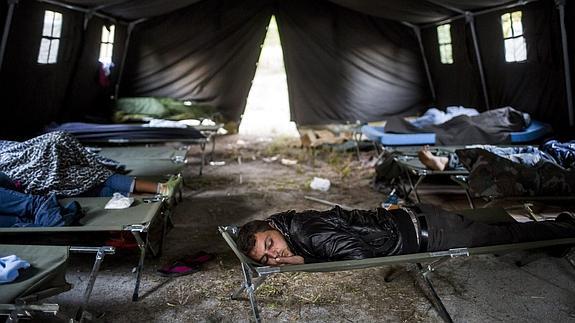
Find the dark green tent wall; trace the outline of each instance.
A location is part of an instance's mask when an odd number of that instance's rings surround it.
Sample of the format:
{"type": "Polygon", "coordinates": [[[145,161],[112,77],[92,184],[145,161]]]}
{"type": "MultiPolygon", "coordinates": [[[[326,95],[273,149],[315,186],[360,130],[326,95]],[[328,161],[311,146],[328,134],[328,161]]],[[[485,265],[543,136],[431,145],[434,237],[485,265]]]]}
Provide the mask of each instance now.
{"type": "MultiPolygon", "coordinates": [[[[458,10],[477,11],[516,1],[498,0],[465,1],[451,0],[418,1],[380,0],[267,0],[263,1],[203,0],[173,0],[168,3],[160,0],[123,1],[105,0],[59,0],[70,5],[90,7],[104,6],[99,12],[117,19],[111,86],[105,87],[98,82],[99,67],[97,59],[102,25],[111,22],[99,16],[91,17],[84,31],[84,13],[34,0],[19,0],[16,6],[0,76],[0,100],[5,121],[0,133],[3,138],[32,136],[50,122],[77,121],[108,121],[123,56],[128,23],[144,18],[133,30],[119,90],[122,96],[169,96],[179,99],[192,99],[216,105],[228,119],[239,121],[246,102],[269,17],[276,14],[284,52],[292,118],[300,124],[318,124],[332,122],[372,121],[395,115],[412,114],[428,106],[460,105],[486,109],[485,102],[469,26],[462,18],[451,21],[455,63],[449,66],[439,63],[435,23],[459,14],[440,5],[454,6],[458,10]],[[41,35],[43,12],[47,9],[63,12],[65,19],[58,64],[42,65],[36,62],[41,35]],[[424,47],[436,96],[434,101],[416,36],[408,24],[421,27],[424,47]]],[[[500,25],[501,10],[475,17],[475,23],[491,108],[509,105],[532,114],[535,118],[549,122],[557,129],[569,130],[563,64],[560,22],[554,0],[539,0],[515,8],[524,11],[525,34],[528,47],[528,62],[511,64],[504,62],[500,25]]],[[[566,7],[572,76],[574,68],[574,32],[575,10],[569,1],[566,7]]],[[[3,29],[8,5],[4,0],[0,4],[0,21],[3,29]]]]}

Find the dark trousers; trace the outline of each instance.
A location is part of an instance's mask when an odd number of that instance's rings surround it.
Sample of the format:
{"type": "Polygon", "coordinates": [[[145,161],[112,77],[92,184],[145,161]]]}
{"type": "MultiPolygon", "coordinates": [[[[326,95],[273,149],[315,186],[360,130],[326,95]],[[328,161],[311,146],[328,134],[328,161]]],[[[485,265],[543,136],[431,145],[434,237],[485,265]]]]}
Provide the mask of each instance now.
{"type": "Polygon", "coordinates": [[[436,207],[430,206],[420,206],[421,214],[424,214],[427,222],[429,236],[428,243],[428,251],[439,251],[453,248],[474,247],[503,244],[575,237],[575,221],[569,222],[548,221],[520,223],[516,222],[506,222],[491,224],[477,222],[458,214],[452,213],[436,207]]]}

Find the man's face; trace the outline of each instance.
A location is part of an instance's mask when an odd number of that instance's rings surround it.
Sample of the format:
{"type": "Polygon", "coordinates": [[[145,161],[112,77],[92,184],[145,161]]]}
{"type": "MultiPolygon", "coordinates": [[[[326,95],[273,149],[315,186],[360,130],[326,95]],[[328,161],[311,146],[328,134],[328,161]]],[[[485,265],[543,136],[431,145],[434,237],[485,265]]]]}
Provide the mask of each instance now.
{"type": "Polygon", "coordinates": [[[280,257],[289,257],[294,256],[293,252],[290,250],[284,237],[279,231],[271,229],[263,232],[259,232],[255,234],[255,244],[253,249],[249,252],[248,256],[252,259],[262,264],[271,265],[276,265],[280,264],[274,259],[280,257]]]}

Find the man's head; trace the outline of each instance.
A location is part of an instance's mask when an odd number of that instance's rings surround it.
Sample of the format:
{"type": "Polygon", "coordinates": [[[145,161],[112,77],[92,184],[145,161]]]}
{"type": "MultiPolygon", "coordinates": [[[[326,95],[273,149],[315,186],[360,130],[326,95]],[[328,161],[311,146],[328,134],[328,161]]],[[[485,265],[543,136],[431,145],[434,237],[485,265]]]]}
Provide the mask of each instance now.
{"type": "Polygon", "coordinates": [[[267,265],[279,265],[275,258],[282,257],[289,257],[294,256],[293,252],[290,249],[283,235],[277,230],[271,227],[267,221],[255,220],[245,224],[240,230],[238,235],[237,244],[240,250],[241,251],[255,261],[267,265]]]}

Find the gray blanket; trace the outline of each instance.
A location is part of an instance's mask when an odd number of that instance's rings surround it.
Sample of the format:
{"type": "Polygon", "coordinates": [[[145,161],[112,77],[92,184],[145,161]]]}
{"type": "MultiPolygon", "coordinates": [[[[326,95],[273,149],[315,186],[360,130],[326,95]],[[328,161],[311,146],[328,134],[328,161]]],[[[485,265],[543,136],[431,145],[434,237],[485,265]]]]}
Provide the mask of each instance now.
{"type": "Polygon", "coordinates": [[[510,132],[521,131],[529,124],[529,119],[528,115],[509,107],[504,107],[481,113],[475,116],[460,115],[451,119],[444,123],[437,125],[431,125],[423,127],[416,127],[401,117],[395,117],[388,120],[385,126],[385,132],[390,133],[436,133],[436,140],[435,144],[440,145],[490,144],[502,144],[511,143],[510,132]]]}
{"type": "Polygon", "coordinates": [[[61,132],[51,132],[23,142],[0,141],[0,172],[4,172],[13,180],[21,183],[26,193],[41,195],[45,195],[53,193],[59,196],[77,196],[102,183],[113,174],[118,164],[113,161],[89,152],[71,135],[61,132]]]}

